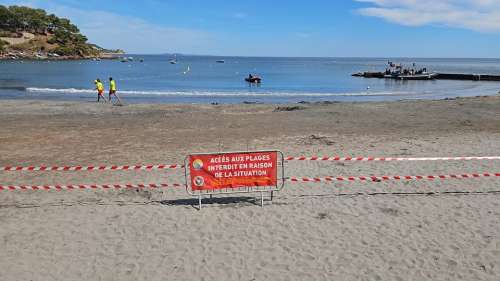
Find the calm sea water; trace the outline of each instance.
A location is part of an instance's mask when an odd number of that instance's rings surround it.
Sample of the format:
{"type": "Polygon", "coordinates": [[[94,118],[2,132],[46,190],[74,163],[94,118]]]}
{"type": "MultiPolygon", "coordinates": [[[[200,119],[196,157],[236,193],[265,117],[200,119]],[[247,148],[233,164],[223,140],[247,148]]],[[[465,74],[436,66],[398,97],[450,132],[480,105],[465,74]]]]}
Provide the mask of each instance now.
{"type": "Polygon", "coordinates": [[[382,58],[378,59],[356,58],[268,58],[189,56],[177,56],[178,63],[174,65],[169,63],[171,56],[159,56],[133,55],[136,61],[125,63],[116,60],[51,62],[41,61],[0,61],[0,99],[84,100],[93,101],[96,97],[93,82],[97,77],[107,82],[109,75],[117,80],[119,95],[129,103],[231,103],[252,102],[275,103],[292,103],[302,101],[370,101],[416,99],[437,99],[461,96],[493,95],[500,91],[500,82],[448,81],[401,81],[352,77],[352,73],[362,71],[383,71],[388,60],[407,64],[416,63],[418,67],[427,67],[430,71],[461,73],[496,74],[500,75],[500,59],[394,59],[382,58]],[[261,75],[263,82],[259,87],[250,85],[243,80],[250,73],[261,75]],[[220,59],[226,60],[224,64],[216,63],[220,59]],[[141,57],[145,62],[138,62],[141,57]]]}

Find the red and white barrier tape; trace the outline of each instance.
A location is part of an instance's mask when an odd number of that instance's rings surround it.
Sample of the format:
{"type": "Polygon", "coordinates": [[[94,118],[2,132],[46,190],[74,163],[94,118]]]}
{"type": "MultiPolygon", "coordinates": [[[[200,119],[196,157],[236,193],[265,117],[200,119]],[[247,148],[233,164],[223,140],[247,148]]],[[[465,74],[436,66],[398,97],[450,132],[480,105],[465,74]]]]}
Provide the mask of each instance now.
{"type": "Polygon", "coordinates": [[[464,179],[487,178],[493,178],[500,177],[500,173],[476,173],[474,174],[467,174],[447,175],[443,175],[415,176],[366,176],[344,177],[331,177],[309,178],[303,178],[293,177],[288,179],[288,181],[296,183],[301,182],[310,182],[314,183],[329,182],[347,182],[362,181],[369,182],[367,181],[375,182],[395,180],[436,180],[459,179],[464,179]]]}
{"type": "Polygon", "coordinates": [[[115,184],[107,184],[103,185],[50,185],[28,186],[4,186],[0,185],[0,191],[5,190],[67,190],[73,190],[94,189],[92,190],[101,189],[136,189],[134,188],[143,189],[154,189],[176,187],[185,187],[185,184],[125,184],[121,185],[115,184]]]}
{"type": "MultiPolygon", "coordinates": [[[[476,173],[472,174],[443,175],[415,176],[366,176],[344,177],[331,177],[309,178],[303,178],[293,177],[286,180],[295,183],[303,182],[307,183],[338,182],[352,182],[356,181],[367,182],[377,182],[395,180],[435,180],[458,179],[494,178],[500,177],[500,173],[476,173]]],[[[101,189],[105,190],[110,189],[132,189],[136,188],[141,189],[153,189],[177,187],[185,187],[185,184],[179,184],[175,183],[173,184],[115,184],[93,185],[40,185],[32,186],[26,185],[22,186],[16,185],[0,185],[0,191],[4,190],[8,190],[12,191],[17,190],[55,190],[59,191],[64,190],[83,190],[88,189],[92,190],[101,189]]]]}
{"type": "Polygon", "coordinates": [[[182,165],[129,165],[131,166],[126,165],[122,166],[59,166],[38,166],[40,167],[30,166],[24,167],[20,166],[16,167],[12,166],[0,167],[0,171],[114,171],[123,170],[121,171],[130,170],[157,170],[180,169],[185,167],[182,165]]]}
{"type": "MultiPolygon", "coordinates": [[[[117,171],[146,170],[157,170],[180,169],[184,168],[184,165],[179,165],[175,164],[171,165],[165,164],[160,165],[126,165],[118,166],[114,165],[110,166],[10,166],[0,167],[0,171],[117,171]]],[[[462,161],[485,160],[500,160],[500,156],[474,157],[417,157],[409,158],[387,157],[337,157],[339,156],[331,157],[308,157],[302,156],[300,157],[286,157],[285,161],[328,161],[351,162],[372,162],[407,161],[462,161]]]]}
{"type": "Polygon", "coordinates": [[[337,157],[339,156],[331,157],[305,157],[286,157],[285,160],[288,161],[329,161],[350,162],[348,161],[354,162],[358,161],[363,162],[368,162],[372,161],[375,162],[404,161],[462,161],[485,160],[500,160],[500,156],[474,157],[415,157],[411,158],[389,157],[337,157]]]}

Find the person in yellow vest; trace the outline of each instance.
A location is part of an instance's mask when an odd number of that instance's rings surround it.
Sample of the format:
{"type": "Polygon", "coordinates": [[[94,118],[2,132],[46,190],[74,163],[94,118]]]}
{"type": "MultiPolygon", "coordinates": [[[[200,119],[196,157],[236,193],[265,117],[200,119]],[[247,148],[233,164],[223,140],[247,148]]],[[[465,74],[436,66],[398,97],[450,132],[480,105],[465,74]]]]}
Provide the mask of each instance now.
{"type": "Polygon", "coordinates": [[[104,86],[99,78],[94,81],[96,87],[97,93],[98,91],[97,102],[100,102],[100,98],[102,98],[104,102],[107,102],[105,98],[103,93],[104,91],[104,86]]]}
{"type": "Polygon", "coordinates": [[[114,95],[118,100],[121,105],[122,103],[122,102],[119,96],[118,97],[116,90],[117,92],[116,82],[111,76],[109,79],[110,82],[109,87],[109,102],[111,102],[112,95],[114,95]]]}

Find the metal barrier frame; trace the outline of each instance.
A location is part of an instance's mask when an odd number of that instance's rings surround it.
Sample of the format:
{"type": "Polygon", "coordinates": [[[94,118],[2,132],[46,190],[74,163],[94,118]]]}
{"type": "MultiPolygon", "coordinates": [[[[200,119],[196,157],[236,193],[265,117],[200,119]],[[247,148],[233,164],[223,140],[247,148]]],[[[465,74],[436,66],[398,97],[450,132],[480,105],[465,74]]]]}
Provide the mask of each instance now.
{"type": "Polygon", "coordinates": [[[246,193],[246,194],[255,193],[261,193],[261,206],[264,207],[264,193],[269,191],[272,202],[273,198],[274,192],[279,192],[284,188],[286,179],[285,176],[285,158],[283,152],[279,150],[262,150],[258,151],[235,151],[225,152],[203,153],[199,153],[191,154],[185,157],[184,164],[185,172],[186,190],[189,195],[198,198],[199,211],[202,207],[202,198],[209,195],[211,199],[213,195],[237,194],[246,193]],[[228,188],[215,190],[197,191],[192,190],[189,159],[191,156],[212,155],[222,155],[240,153],[265,153],[267,152],[276,152],[278,155],[276,173],[277,182],[275,186],[242,187],[238,188],[228,188]]]}

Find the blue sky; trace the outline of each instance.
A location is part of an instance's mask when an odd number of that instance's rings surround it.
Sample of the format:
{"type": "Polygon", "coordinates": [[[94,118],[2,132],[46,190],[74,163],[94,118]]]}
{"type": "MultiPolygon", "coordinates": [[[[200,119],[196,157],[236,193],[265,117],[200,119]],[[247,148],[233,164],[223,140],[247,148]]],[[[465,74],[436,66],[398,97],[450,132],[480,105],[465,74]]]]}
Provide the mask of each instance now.
{"type": "Polygon", "coordinates": [[[16,4],[43,8],[57,15],[72,19],[92,42],[108,48],[121,48],[131,53],[169,53],[174,52],[196,54],[260,56],[282,56],[401,57],[500,57],[500,0],[443,0],[439,1],[423,0],[312,0],[308,1],[286,0],[264,1],[178,0],[106,1],[88,0],[84,1],[72,0],[20,1],[0,1],[4,5],[16,4]]]}

